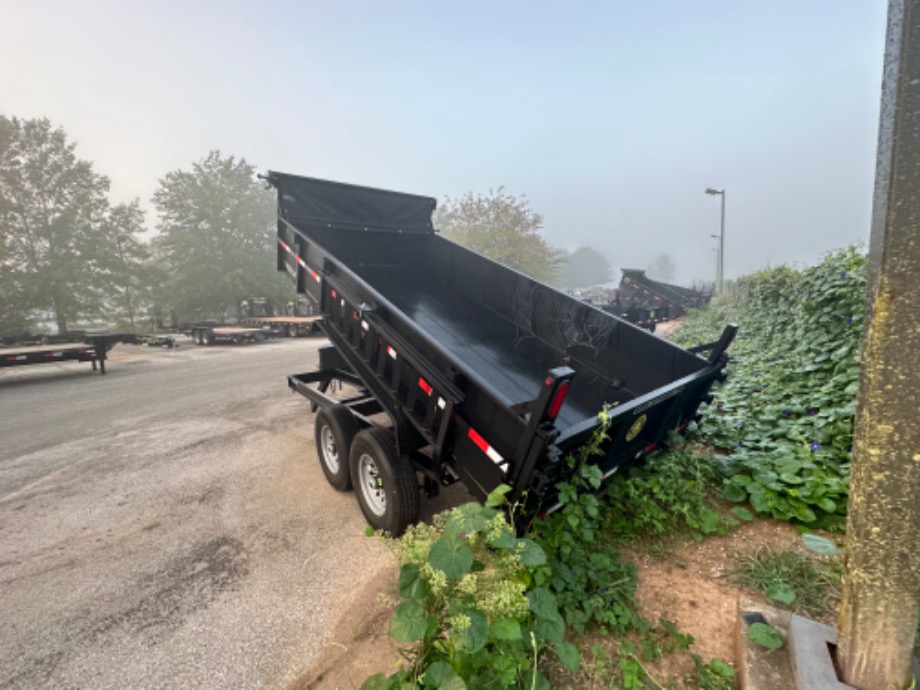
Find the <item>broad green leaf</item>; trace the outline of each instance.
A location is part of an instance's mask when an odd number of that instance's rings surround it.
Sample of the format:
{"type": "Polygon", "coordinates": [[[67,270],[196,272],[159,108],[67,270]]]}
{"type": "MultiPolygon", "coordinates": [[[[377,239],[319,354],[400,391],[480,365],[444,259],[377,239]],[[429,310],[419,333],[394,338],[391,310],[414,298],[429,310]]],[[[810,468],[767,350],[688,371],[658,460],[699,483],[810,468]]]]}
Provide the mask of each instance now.
{"type": "Polygon", "coordinates": [[[775,583],[770,585],[766,591],[766,595],[770,598],[788,605],[792,604],[796,598],[796,594],[793,588],[787,583],[775,583]]]}
{"type": "Polygon", "coordinates": [[[764,623],[758,622],[752,624],[748,630],[748,636],[751,641],[770,650],[778,649],[783,646],[783,642],[782,638],[776,630],[771,626],[764,623]]]}
{"type": "Polygon", "coordinates": [[[390,623],[389,631],[391,636],[398,642],[408,643],[422,639],[428,629],[429,619],[425,616],[423,606],[412,600],[400,603],[396,608],[390,623]]]}
{"type": "Polygon", "coordinates": [[[511,549],[516,548],[518,541],[517,539],[511,531],[502,531],[497,537],[489,542],[490,546],[501,549],[511,549]]]}
{"type": "Polygon", "coordinates": [[[498,677],[500,681],[505,687],[512,686],[516,681],[518,674],[518,667],[515,661],[510,656],[502,655],[498,655],[492,662],[492,669],[498,677]]]}
{"type": "Polygon", "coordinates": [[[511,618],[499,618],[491,624],[491,630],[492,634],[496,639],[503,640],[517,640],[522,638],[521,628],[518,620],[511,618]]]}
{"type": "Polygon", "coordinates": [[[752,521],[754,518],[753,514],[747,509],[740,506],[738,506],[731,509],[730,513],[740,520],[745,521],[752,521]]]}
{"type": "Polygon", "coordinates": [[[430,549],[428,561],[433,568],[443,571],[449,579],[454,580],[469,572],[474,560],[473,553],[466,541],[458,535],[447,534],[441,537],[430,549]]]}
{"type": "Polygon", "coordinates": [[[539,617],[536,623],[535,630],[538,638],[547,640],[559,644],[563,642],[566,628],[564,619],[557,612],[554,617],[539,617]]]}
{"type": "Polygon", "coordinates": [[[542,548],[533,540],[525,538],[518,541],[523,547],[519,552],[522,564],[527,567],[536,567],[546,563],[546,556],[542,548]]]}
{"type": "Polygon", "coordinates": [[[541,587],[528,593],[528,597],[531,611],[539,618],[552,618],[558,615],[557,603],[553,594],[546,587],[541,587]]]}
{"type": "Polygon", "coordinates": [[[728,679],[734,677],[735,673],[735,669],[730,665],[720,659],[716,658],[711,660],[708,666],[711,671],[720,677],[728,679]]]}
{"type": "Polygon", "coordinates": [[[513,488],[508,485],[502,484],[493,490],[487,497],[485,504],[488,507],[498,507],[504,504],[506,500],[505,495],[513,488]]]}
{"type": "Polygon", "coordinates": [[[720,495],[727,500],[734,502],[742,502],[747,500],[748,494],[742,487],[734,483],[725,483],[721,491],[720,495]]]}
{"type": "Polygon", "coordinates": [[[390,690],[393,686],[393,681],[382,673],[377,673],[370,677],[360,686],[359,690],[390,690]]]}
{"type": "Polygon", "coordinates": [[[480,651],[488,642],[490,629],[488,621],[485,614],[477,610],[469,610],[465,612],[470,619],[470,625],[464,632],[464,638],[466,650],[470,653],[474,653],[480,651]]]}
{"type": "Polygon", "coordinates": [[[461,684],[459,687],[466,687],[463,683],[452,666],[444,661],[435,661],[428,666],[422,679],[423,687],[427,689],[435,690],[448,687],[456,687],[448,684],[459,680],[461,684]]]}
{"type": "Polygon", "coordinates": [[[568,643],[563,643],[556,646],[557,655],[560,661],[568,671],[574,673],[578,671],[581,661],[581,656],[579,650],[574,644],[568,643]]]}
{"type": "Polygon", "coordinates": [[[839,553],[840,549],[831,541],[823,537],[810,533],[802,534],[803,545],[810,550],[821,555],[833,555],[839,553]]]}
{"type": "Polygon", "coordinates": [[[410,563],[402,566],[399,573],[398,588],[399,596],[404,599],[420,599],[426,597],[430,590],[428,584],[421,576],[419,566],[410,563]]]}

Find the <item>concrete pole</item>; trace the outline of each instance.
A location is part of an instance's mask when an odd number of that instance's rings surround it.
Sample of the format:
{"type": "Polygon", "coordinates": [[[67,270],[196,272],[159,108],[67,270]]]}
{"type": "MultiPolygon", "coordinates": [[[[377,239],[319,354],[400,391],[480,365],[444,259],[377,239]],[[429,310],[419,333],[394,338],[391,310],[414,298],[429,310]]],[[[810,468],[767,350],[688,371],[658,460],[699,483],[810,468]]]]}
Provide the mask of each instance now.
{"type": "Polygon", "coordinates": [[[890,0],[882,94],[874,204],[869,256],[869,310],[861,349],[862,367],[855,428],[842,598],[838,622],[838,658],[843,681],[860,690],[883,690],[908,688],[920,590],[920,0],[890,0]]]}

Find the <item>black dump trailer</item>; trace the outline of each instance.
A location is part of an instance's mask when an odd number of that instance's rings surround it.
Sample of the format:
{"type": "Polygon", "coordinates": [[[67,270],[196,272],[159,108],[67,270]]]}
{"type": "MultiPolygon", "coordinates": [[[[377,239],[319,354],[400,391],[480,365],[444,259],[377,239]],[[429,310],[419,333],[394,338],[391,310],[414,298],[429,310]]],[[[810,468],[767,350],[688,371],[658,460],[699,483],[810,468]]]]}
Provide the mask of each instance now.
{"type": "Polygon", "coordinates": [[[418,517],[420,483],[428,495],[459,479],[480,501],[501,484],[510,485],[509,502],[517,504],[516,525],[523,530],[534,517],[557,507],[557,484],[571,475],[565,456],[590,440],[600,423],[599,411],[609,407],[609,437],[596,461],[606,477],[661,445],[671,431],[683,431],[709,396],[712,383],[722,380],[735,327],[727,327],[719,341],[690,352],[439,236],[431,225],[435,199],[271,172],[265,177],[278,191],[278,269],[289,273],[299,291],[317,304],[324,319],[319,323],[332,345],[321,350],[318,369],[289,377],[289,386],[313,402],[317,450],[326,479],[340,491],[354,486],[361,509],[372,526],[397,534],[418,517]],[[331,386],[335,382],[353,384],[346,388],[331,386]]]}
{"type": "Polygon", "coordinates": [[[617,291],[620,304],[630,306],[642,313],[651,314],[651,319],[658,322],[670,320],[685,315],[689,309],[705,306],[710,301],[711,293],[678,286],[650,279],[642,269],[623,269],[621,281],[617,291]]]}

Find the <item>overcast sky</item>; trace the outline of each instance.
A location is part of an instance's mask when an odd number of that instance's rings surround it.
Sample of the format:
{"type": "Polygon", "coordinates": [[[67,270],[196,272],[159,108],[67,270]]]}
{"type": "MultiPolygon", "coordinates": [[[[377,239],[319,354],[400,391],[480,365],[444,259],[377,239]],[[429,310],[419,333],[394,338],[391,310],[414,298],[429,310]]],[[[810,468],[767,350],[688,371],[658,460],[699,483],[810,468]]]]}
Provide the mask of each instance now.
{"type": "Polygon", "coordinates": [[[702,193],[707,186],[727,189],[726,276],[736,276],[770,264],[816,261],[825,251],[868,239],[887,3],[882,0],[608,0],[604,2],[463,1],[195,2],[120,0],[0,0],[0,114],[25,118],[47,117],[78,143],[77,153],[111,179],[113,202],[139,197],[147,207],[158,180],[171,170],[187,168],[214,148],[275,170],[442,197],[503,186],[512,194],[525,194],[544,220],[548,241],[570,250],[589,244],[603,253],[614,267],[646,267],[658,253],[668,252],[678,267],[678,283],[714,276],[719,200],[702,193]]]}

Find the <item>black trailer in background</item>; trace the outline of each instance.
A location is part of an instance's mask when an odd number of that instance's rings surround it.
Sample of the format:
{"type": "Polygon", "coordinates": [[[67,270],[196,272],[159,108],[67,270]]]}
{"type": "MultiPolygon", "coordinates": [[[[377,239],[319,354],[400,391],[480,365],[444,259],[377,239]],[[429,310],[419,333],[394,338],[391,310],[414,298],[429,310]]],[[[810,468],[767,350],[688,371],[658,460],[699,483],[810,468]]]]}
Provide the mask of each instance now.
{"type": "Polygon", "coordinates": [[[556,485],[572,473],[564,457],[590,439],[600,423],[599,412],[606,408],[610,424],[602,455],[594,459],[606,477],[658,447],[671,431],[682,431],[694,420],[713,383],[722,380],[734,327],[727,327],[720,341],[701,348],[710,356],[684,350],[631,324],[440,237],[431,226],[434,199],[270,172],[266,179],[278,189],[278,269],[288,273],[301,293],[317,304],[324,318],[320,325],[333,345],[320,353],[319,369],[289,377],[289,385],[319,408],[314,431],[323,471],[334,488],[355,487],[361,509],[372,526],[399,534],[418,514],[418,474],[427,493],[460,479],[480,501],[501,484],[512,486],[507,499],[520,508],[519,528],[556,505],[556,485]],[[351,383],[352,392],[340,399],[329,395],[333,382],[351,383]]]}
{"type": "Polygon", "coordinates": [[[122,334],[108,333],[106,334],[86,334],[82,336],[82,342],[67,342],[21,345],[11,345],[0,348],[0,368],[71,361],[91,363],[94,371],[98,368],[101,374],[105,374],[105,363],[108,351],[117,343],[139,343],[138,336],[131,334],[122,334]]]}

